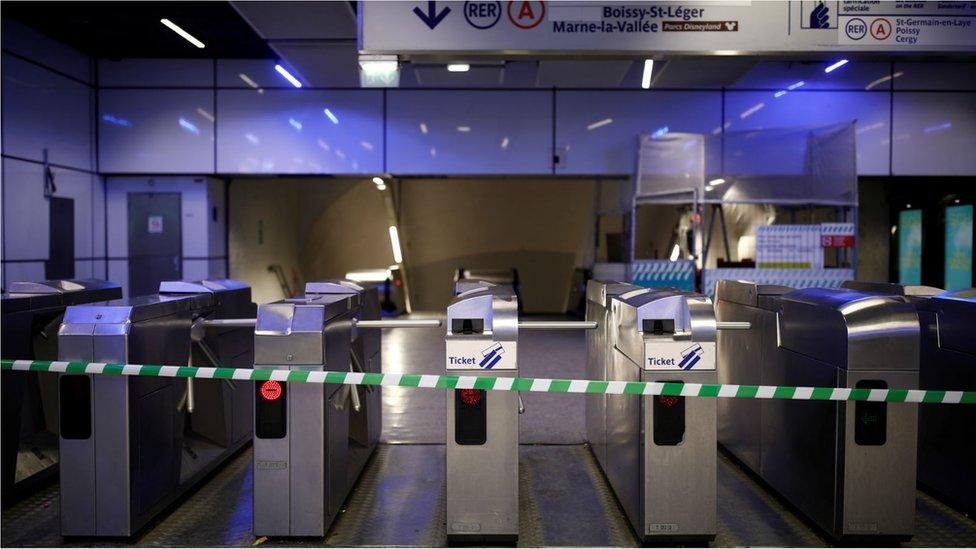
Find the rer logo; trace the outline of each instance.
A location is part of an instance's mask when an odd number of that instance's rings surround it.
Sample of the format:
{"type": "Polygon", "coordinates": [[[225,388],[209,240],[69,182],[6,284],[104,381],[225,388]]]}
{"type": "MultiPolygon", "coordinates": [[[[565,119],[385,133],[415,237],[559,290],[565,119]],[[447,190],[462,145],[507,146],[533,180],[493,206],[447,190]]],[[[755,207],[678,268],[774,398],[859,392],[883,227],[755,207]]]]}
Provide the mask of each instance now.
{"type": "Polygon", "coordinates": [[[501,360],[504,350],[501,344],[497,342],[481,351],[483,357],[479,363],[480,368],[490,369],[496,365],[501,360]]]}
{"type": "Polygon", "coordinates": [[[863,19],[859,18],[852,18],[845,23],[845,34],[852,40],[861,40],[867,33],[867,25],[863,19]]]}
{"type": "Polygon", "coordinates": [[[541,24],[544,18],[546,10],[545,2],[540,0],[535,1],[524,0],[520,1],[509,1],[507,8],[507,16],[512,24],[521,29],[531,29],[536,27],[541,24]]]}
{"type": "Polygon", "coordinates": [[[496,25],[500,19],[502,11],[500,1],[465,1],[463,8],[464,16],[469,25],[477,29],[489,29],[496,25]]]}

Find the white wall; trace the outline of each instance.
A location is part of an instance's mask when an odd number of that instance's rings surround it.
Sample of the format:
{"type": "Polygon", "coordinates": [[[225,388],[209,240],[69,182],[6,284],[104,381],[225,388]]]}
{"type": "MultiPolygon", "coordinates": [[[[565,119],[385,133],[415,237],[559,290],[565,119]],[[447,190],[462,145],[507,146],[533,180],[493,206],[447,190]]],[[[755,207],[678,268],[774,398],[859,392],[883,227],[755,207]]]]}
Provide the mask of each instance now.
{"type": "Polygon", "coordinates": [[[2,175],[0,186],[2,207],[3,247],[0,286],[18,280],[39,280],[45,278],[45,262],[49,257],[49,206],[44,194],[45,183],[44,158],[45,148],[57,190],[53,195],[74,199],[75,278],[105,278],[104,187],[96,168],[93,137],[94,93],[91,83],[91,61],[87,56],[17,23],[4,20],[2,31],[3,54],[2,59],[2,175]]]}
{"type": "Polygon", "coordinates": [[[123,286],[123,294],[128,296],[128,194],[144,192],[175,192],[181,194],[182,230],[182,272],[184,280],[195,280],[226,277],[226,262],[227,258],[225,236],[227,228],[227,217],[225,207],[225,182],[211,178],[187,176],[129,176],[106,178],[106,202],[108,225],[109,279],[123,286]]]}
{"type": "Polygon", "coordinates": [[[976,175],[976,155],[964,153],[976,147],[976,91],[973,86],[976,63],[915,63],[853,62],[827,75],[821,63],[761,62],[725,90],[685,90],[363,89],[290,88],[261,60],[216,60],[216,74],[196,60],[130,60],[100,64],[100,156],[103,173],[335,174],[570,175],[628,175],[634,168],[637,134],[660,131],[705,133],[713,144],[708,164],[711,174],[721,169],[721,141],[723,132],[830,124],[856,120],[859,175],[976,175]],[[160,83],[159,71],[182,75],[175,83],[160,83]],[[177,123],[182,116],[200,130],[198,134],[177,123]],[[189,90],[183,79],[205,88],[189,90]],[[562,161],[553,165],[554,147],[562,161]],[[131,89],[125,86],[151,87],[159,89],[131,89]]]}

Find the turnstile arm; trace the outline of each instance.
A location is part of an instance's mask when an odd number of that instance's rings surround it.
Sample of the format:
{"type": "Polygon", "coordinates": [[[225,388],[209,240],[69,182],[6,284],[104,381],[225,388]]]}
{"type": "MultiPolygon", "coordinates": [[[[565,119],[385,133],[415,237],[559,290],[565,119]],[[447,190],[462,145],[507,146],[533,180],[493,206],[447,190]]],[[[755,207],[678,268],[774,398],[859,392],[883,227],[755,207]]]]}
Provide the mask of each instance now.
{"type": "Polygon", "coordinates": [[[254,327],[256,324],[256,318],[241,318],[239,319],[206,319],[202,321],[206,327],[254,327]]]}
{"type": "Polygon", "coordinates": [[[438,327],[442,325],[442,321],[438,319],[402,319],[400,320],[358,320],[355,325],[359,328],[427,328],[438,327]]]}
{"type": "MultiPolygon", "coordinates": [[[[360,328],[425,328],[438,327],[442,324],[441,320],[435,319],[403,319],[399,320],[360,320],[356,322],[356,326],[360,328]]],[[[206,327],[254,327],[256,324],[256,319],[252,318],[242,318],[238,319],[207,319],[203,321],[206,327]]]]}
{"type": "Polygon", "coordinates": [[[589,330],[598,328],[598,323],[594,321],[519,321],[518,326],[519,330],[589,330]]]}
{"type": "Polygon", "coordinates": [[[716,328],[719,330],[751,330],[751,322],[727,321],[721,322],[716,322],[716,328]]]}

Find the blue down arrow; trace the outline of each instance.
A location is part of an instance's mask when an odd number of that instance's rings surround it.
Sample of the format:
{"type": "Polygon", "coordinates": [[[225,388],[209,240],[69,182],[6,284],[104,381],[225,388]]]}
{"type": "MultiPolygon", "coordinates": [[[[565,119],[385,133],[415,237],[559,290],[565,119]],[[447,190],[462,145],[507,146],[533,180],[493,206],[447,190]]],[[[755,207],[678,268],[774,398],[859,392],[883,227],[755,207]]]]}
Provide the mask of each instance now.
{"type": "Polygon", "coordinates": [[[431,30],[435,29],[438,25],[451,11],[450,7],[445,7],[438,15],[436,8],[436,1],[428,1],[427,12],[423,12],[419,7],[415,7],[413,11],[431,30]]]}

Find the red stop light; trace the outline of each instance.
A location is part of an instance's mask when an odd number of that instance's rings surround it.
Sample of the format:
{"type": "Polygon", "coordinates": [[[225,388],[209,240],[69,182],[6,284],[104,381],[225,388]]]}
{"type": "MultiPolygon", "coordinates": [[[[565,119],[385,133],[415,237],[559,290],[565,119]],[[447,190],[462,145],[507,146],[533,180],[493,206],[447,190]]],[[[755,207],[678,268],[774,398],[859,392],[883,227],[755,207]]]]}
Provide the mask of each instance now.
{"type": "Polygon", "coordinates": [[[680,397],[674,396],[660,395],[658,397],[660,404],[661,404],[667,407],[671,407],[675,405],[680,401],[680,397]]]}
{"type": "Polygon", "coordinates": [[[481,402],[482,396],[482,391],[474,389],[461,389],[460,392],[460,397],[463,404],[471,406],[477,405],[481,402]]]}
{"type": "Polygon", "coordinates": [[[282,386],[278,381],[268,380],[263,382],[260,388],[260,394],[262,398],[268,401],[274,401],[280,398],[282,394],[282,386]]]}

